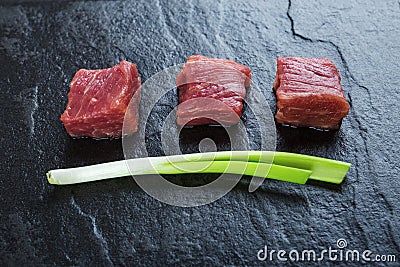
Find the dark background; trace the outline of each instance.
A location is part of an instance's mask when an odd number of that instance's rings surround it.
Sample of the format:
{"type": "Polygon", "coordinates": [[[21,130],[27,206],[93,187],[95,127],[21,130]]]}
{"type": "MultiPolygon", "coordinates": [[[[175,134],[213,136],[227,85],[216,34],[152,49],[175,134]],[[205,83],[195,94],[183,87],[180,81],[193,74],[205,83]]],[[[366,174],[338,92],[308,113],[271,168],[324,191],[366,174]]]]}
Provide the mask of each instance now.
{"type": "MultiPolygon", "coordinates": [[[[265,244],[271,249],[298,250],[335,248],[338,238],[346,239],[349,249],[372,250],[374,254],[395,254],[399,265],[400,240],[399,221],[399,181],[400,47],[400,3],[395,1],[229,1],[47,1],[2,0],[0,6],[0,72],[1,152],[0,265],[177,265],[258,265],[257,253],[265,244]],[[123,159],[121,141],[72,140],[66,133],[58,117],[65,108],[70,79],[79,68],[97,69],[113,66],[123,59],[136,63],[143,81],[164,68],[183,62],[194,53],[232,59],[251,67],[254,82],[260,87],[274,109],[275,100],[272,87],[275,74],[277,56],[329,57],[340,70],[345,93],[352,109],[338,132],[326,132],[277,126],[277,150],[303,153],[347,161],[353,164],[342,186],[331,186],[318,184],[298,185],[268,180],[254,194],[247,191],[248,179],[244,179],[225,197],[209,205],[195,208],[179,208],[160,203],[143,192],[130,177],[81,185],[57,187],[48,184],[45,175],[49,169],[69,167],[123,159]]],[[[185,180],[205,178],[197,176],[185,176],[185,180]]],[[[277,260],[268,265],[279,264],[277,260]]]]}

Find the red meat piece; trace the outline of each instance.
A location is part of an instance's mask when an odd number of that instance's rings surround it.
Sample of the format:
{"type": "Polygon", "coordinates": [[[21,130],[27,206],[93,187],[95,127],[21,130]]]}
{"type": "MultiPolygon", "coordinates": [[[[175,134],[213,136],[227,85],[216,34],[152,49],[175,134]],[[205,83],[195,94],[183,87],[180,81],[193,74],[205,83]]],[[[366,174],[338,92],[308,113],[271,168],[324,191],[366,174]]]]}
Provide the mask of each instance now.
{"type": "Polygon", "coordinates": [[[349,105],[345,98],[340,82],[341,79],[338,70],[332,62],[332,61],[326,58],[281,57],[277,59],[277,67],[276,80],[274,84],[277,98],[277,112],[275,116],[277,122],[297,126],[313,127],[324,129],[339,129],[342,120],[349,112],[349,105]]]}
{"type": "Polygon", "coordinates": [[[192,125],[215,124],[233,125],[239,122],[243,107],[243,100],[246,95],[246,87],[250,86],[251,80],[251,70],[247,67],[239,63],[229,60],[210,58],[199,55],[193,55],[188,58],[177,78],[176,82],[179,93],[179,104],[177,112],[177,121],[178,125],[192,125]]]}
{"type": "Polygon", "coordinates": [[[112,138],[121,137],[125,112],[131,100],[134,101],[134,108],[130,111],[128,133],[132,133],[137,131],[138,123],[138,110],[140,99],[140,89],[141,81],[138,75],[136,65],[126,61],[121,61],[119,64],[111,68],[99,70],[91,70],[81,69],[75,75],[70,85],[70,91],[68,94],[68,101],[66,109],[61,116],[61,120],[70,136],[75,137],[112,138]]]}

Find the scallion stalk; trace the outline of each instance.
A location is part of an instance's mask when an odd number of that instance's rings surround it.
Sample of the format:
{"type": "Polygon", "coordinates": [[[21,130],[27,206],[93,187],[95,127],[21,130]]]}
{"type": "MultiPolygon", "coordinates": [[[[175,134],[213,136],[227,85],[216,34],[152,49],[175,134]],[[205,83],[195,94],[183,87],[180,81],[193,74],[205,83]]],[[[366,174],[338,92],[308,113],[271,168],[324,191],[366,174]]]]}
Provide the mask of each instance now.
{"type": "Polygon", "coordinates": [[[341,183],[351,165],[349,163],[305,155],[284,152],[262,151],[227,151],[223,152],[212,152],[188,154],[171,156],[142,158],[125,160],[106,163],[82,167],[52,170],[47,173],[48,183],[60,185],[73,184],[120,177],[134,175],[159,174],[209,173],[222,173],[241,174],[285,181],[295,183],[304,184],[308,179],[312,179],[326,182],[337,183],[341,183]],[[133,168],[131,174],[128,164],[133,168]]]}

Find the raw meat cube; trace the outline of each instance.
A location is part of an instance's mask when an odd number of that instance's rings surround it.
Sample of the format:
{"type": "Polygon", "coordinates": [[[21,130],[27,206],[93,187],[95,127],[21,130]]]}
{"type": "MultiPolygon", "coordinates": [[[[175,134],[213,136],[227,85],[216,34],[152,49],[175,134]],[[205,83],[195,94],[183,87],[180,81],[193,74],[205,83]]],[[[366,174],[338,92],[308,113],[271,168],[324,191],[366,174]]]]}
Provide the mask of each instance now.
{"type": "Polygon", "coordinates": [[[287,124],[297,126],[313,127],[323,129],[339,129],[342,120],[349,112],[349,105],[345,98],[340,82],[339,72],[331,60],[324,58],[281,57],[277,59],[277,67],[276,80],[274,84],[277,98],[277,112],[275,116],[278,123],[287,124]]]}
{"type": "Polygon", "coordinates": [[[131,110],[129,127],[127,132],[130,133],[136,132],[138,127],[138,111],[140,99],[140,91],[141,81],[138,75],[136,65],[126,61],[121,61],[119,64],[111,68],[99,70],[91,70],[81,69],[75,75],[70,85],[70,91],[68,95],[68,101],[66,109],[61,116],[61,120],[70,136],[75,137],[114,138],[121,136],[125,112],[130,101],[134,101],[136,110],[131,110]]]}
{"type": "Polygon", "coordinates": [[[179,104],[177,112],[177,121],[178,125],[193,125],[214,124],[233,125],[239,122],[243,107],[243,100],[246,95],[246,88],[250,86],[251,80],[251,72],[249,68],[239,63],[229,60],[210,58],[199,55],[194,55],[189,57],[181,72],[179,73],[176,81],[179,93],[179,104]]]}

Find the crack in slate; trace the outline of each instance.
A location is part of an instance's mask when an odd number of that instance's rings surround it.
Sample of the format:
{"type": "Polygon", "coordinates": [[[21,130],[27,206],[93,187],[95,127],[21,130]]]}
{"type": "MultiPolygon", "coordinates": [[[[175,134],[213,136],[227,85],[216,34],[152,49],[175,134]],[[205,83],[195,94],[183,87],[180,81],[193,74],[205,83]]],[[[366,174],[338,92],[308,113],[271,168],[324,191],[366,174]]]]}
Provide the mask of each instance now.
{"type": "MultiPolygon", "coordinates": [[[[366,234],[366,232],[363,227],[360,221],[357,217],[358,216],[354,215],[355,223],[356,228],[361,232],[364,243],[365,244],[367,244],[367,247],[370,247],[370,244],[369,239],[366,234]]],[[[353,222],[349,222],[352,224],[353,224],[353,222]]],[[[355,196],[355,192],[354,190],[354,194],[355,196]]],[[[355,201],[354,202],[355,204],[355,201]]]]}
{"type": "Polygon", "coordinates": [[[126,52],[118,46],[116,45],[114,45],[114,48],[118,50],[125,58],[125,60],[129,60],[128,59],[126,52]]]}
{"type": "Polygon", "coordinates": [[[95,236],[100,242],[102,248],[107,261],[112,265],[113,265],[113,263],[109,255],[109,251],[108,244],[104,237],[103,237],[102,233],[98,228],[96,222],[96,218],[92,215],[84,212],[76,202],[74,197],[72,194],[70,203],[72,207],[74,207],[78,212],[78,214],[86,218],[89,218],[91,222],[93,228],[93,232],[95,236]]]}
{"type": "MultiPolygon", "coordinates": [[[[345,69],[345,74],[349,77],[351,81],[359,87],[367,91],[371,107],[375,110],[372,104],[372,100],[371,98],[370,91],[367,87],[360,85],[351,72],[347,62],[339,46],[331,41],[319,39],[313,39],[305,36],[295,31],[294,20],[290,13],[291,8],[292,4],[292,0],[288,0],[288,6],[286,14],[290,22],[291,26],[291,32],[294,37],[297,37],[305,41],[313,43],[322,43],[327,44],[333,47],[337,52],[340,58],[345,69]]],[[[368,156],[369,154],[368,148],[367,144],[366,137],[363,133],[367,131],[362,127],[361,120],[356,112],[353,108],[354,117],[357,127],[359,130],[362,137],[363,146],[365,151],[368,156]]],[[[365,232],[361,225],[356,216],[355,215],[355,219],[366,243],[368,243],[368,240],[365,234],[365,232]]],[[[348,97],[350,106],[353,107],[353,104],[352,98],[350,93],[346,93],[348,97]]],[[[359,166],[359,161],[357,153],[355,158],[356,162],[356,166],[359,166]]],[[[358,182],[359,180],[359,173],[356,167],[356,176],[358,182]]],[[[369,173],[371,173],[371,168],[370,164],[367,164],[369,173]]],[[[353,201],[355,201],[355,191],[353,197],[353,201]]]]}
{"type": "MultiPolygon", "coordinates": [[[[373,102],[371,96],[370,89],[365,86],[360,84],[354,76],[350,70],[349,66],[339,46],[333,42],[328,40],[317,39],[313,39],[305,36],[295,31],[294,24],[294,20],[292,16],[290,15],[290,11],[292,3],[292,0],[288,0],[288,8],[286,14],[290,22],[291,26],[291,32],[294,37],[298,37],[303,40],[314,43],[318,42],[327,44],[335,48],[340,58],[345,69],[346,74],[350,77],[351,81],[353,82],[359,87],[363,89],[367,92],[371,108],[375,111],[377,111],[373,104],[373,102]]],[[[352,102],[350,100],[350,106],[352,106],[352,102]]]]}
{"type": "MultiPolygon", "coordinates": [[[[316,42],[328,44],[334,47],[338,54],[340,58],[345,69],[346,74],[355,84],[361,88],[365,89],[368,92],[370,101],[372,105],[372,103],[369,90],[367,87],[360,85],[350,71],[349,67],[345,58],[338,45],[337,45],[331,41],[324,40],[320,39],[313,39],[305,36],[295,31],[294,22],[294,20],[290,13],[292,2],[292,0],[288,0],[288,6],[286,14],[290,22],[291,26],[291,32],[294,37],[297,37],[305,41],[311,42],[314,43],[316,42]]],[[[360,131],[362,132],[366,131],[362,128],[362,124],[359,118],[357,113],[356,113],[353,108],[354,113],[354,117],[360,131]]],[[[353,102],[350,93],[347,93],[348,97],[350,106],[353,107],[353,102]]],[[[363,140],[367,154],[368,154],[368,152],[365,139],[363,137],[363,140]]]]}
{"type": "Polygon", "coordinates": [[[38,104],[38,86],[35,86],[34,90],[33,99],[33,106],[32,111],[30,116],[31,122],[31,136],[34,136],[35,132],[35,120],[34,115],[37,110],[39,105],[38,104]]]}
{"type": "Polygon", "coordinates": [[[35,116],[34,116],[39,106],[38,103],[38,86],[36,85],[32,90],[30,89],[22,91],[20,95],[21,102],[22,102],[26,109],[29,129],[30,129],[30,137],[33,138],[35,134],[35,116]]]}
{"type": "MultiPolygon", "coordinates": [[[[334,43],[330,41],[319,39],[313,39],[305,36],[295,31],[294,23],[294,19],[290,14],[291,4],[292,6],[292,0],[288,0],[288,8],[286,14],[290,22],[291,26],[291,32],[294,37],[298,37],[303,40],[314,43],[316,42],[328,44],[333,47],[334,47],[338,54],[340,58],[345,69],[345,74],[349,77],[351,81],[359,87],[367,91],[371,108],[376,111],[375,107],[373,106],[369,88],[366,87],[358,83],[354,76],[351,72],[349,68],[348,64],[339,46],[334,43]]],[[[357,126],[361,133],[365,152],[368,156],[369,154],[367,145],[366,138],[363,134],[367,130],[362,127],[362,123],[357,113],[354,108],[353,108],[354,118],[356,122],[357,126]]],[[[353,101],[350,93],[347,93],[349,101],[350,106],[353,107],[353,103],[353,101]]],[[[370,163],[368,165],[368,170],[371,171],[370,163]]]]}
{"type": "MultiPolygon", "coordinates": [[[[290,22],[291,26],[291,32],[294,37],[297,37],[305,41],[313,43],[324,43],[334,47],[338,54],[345,69],[345,73],[350,79],[353,83],[367,92],[368,97],[370,104],[370,106],[375,113],[378,113],[376,108],[373,104],[371,93],[369,88],[359,83],[350,70],[349,66],[339,46],[333,42],[328,40],[317,39],[313,39],[305,36],[295,31],[294,23],[294,19],[290,14],[291,4],[292,6],[292,0],[288,0],[288,6],[286,14],[290,22]]],[[[370,156],[369,152],[366,139],[365,133],[367,133],[367,129],[363,127],[360,117],[353,107],[353,102],[351,94],[347,93],[349,103],[352,108],[354,115],[354,119],[362,137],[363,145],[365,151],[367,156],[370,156]]],[[[393,207],[384,194],[377,187],[378,194],[384,202],[384,205],[388,207],[391,215],[393,216],[393,207]]],[[[359,229],[360,229],[364,239],[368,244],[368,240],[365,234],[365,232],[356,216],[355,215],[355,219],[359,229]]],[[[356,175],[357,181],[359,181],[360,175],[358,170],[356,167],[356,175]]],[[[370,174],[372,171],[371,164],[367,164],[367,168],[370,174]]],[[[357,153],[355,158],[357,167],[359,164],[357,153]]],[[[353,201],[355,201],[355,191],[353,197],[353,201]]],[[[390,222],[387,221],[390,229],[391,226],[390,222]]],[[[394,242],[397,247],[399,245],[395,242],[394,242]]]]}
{"type": "MultiPolygon", "coordinates": [[[[15,105],[13,104],[18,103],[18,106],[22,106],[22,110],[24,115],[24,120],[26,123],[27,128],[29,128],[29,135],[32,140],[35,135],[36,124],[35,121],[35,114],[39,108],[39,104],[38,95],[39,85],[35,85],[37,86],[32,87],[22,90],[19,94],[13,95],[10,102],[10,106],[15,105]]],[[[10,86],[10,81],[8,81],[8,86],[10,86]]]]}

